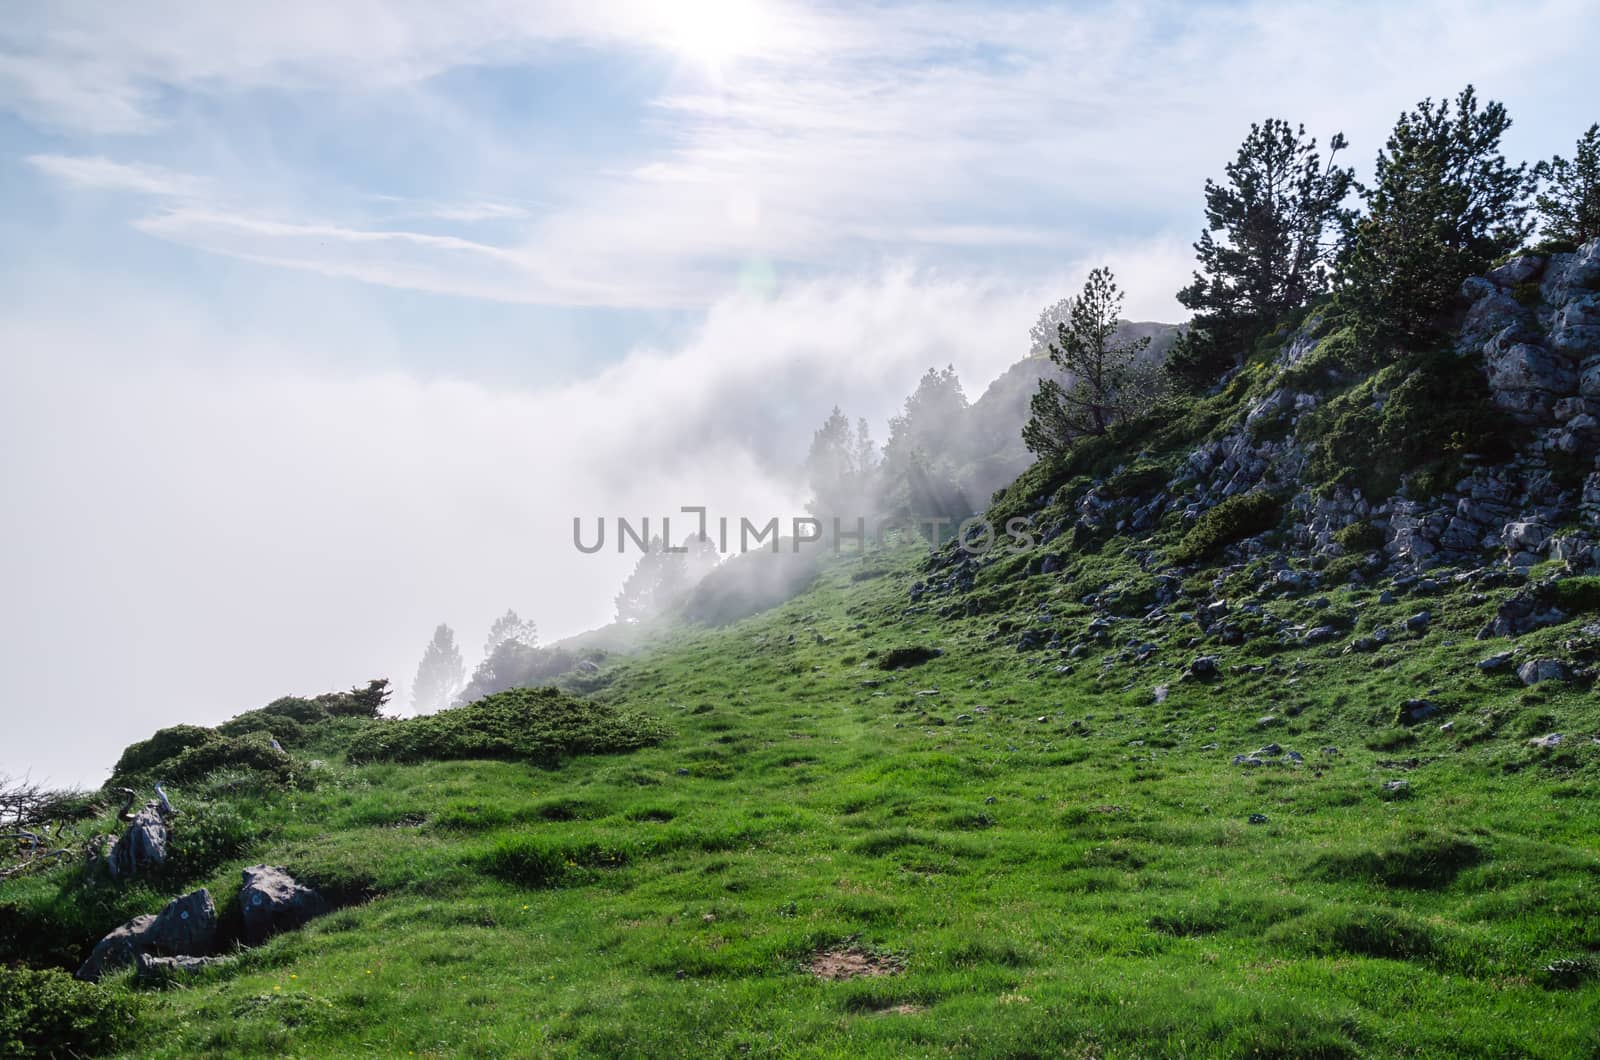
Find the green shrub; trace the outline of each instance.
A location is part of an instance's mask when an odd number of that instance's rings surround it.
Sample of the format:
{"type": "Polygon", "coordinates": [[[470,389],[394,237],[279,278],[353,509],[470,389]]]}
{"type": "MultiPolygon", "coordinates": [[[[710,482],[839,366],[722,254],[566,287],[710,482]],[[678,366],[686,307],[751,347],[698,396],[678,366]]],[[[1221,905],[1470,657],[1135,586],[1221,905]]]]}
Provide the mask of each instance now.
{"type": "Polygon", "coordinates": [[[1563,611],[1569,614],[1590,613],[1600,612],[1600,577],[1594,576],[1564,578],[1550,584],[1548,593],[1553,603],[1563,611]]]}
{"type": "Polygon", "coordinates": [[[191,725],[179,725],[159,730],[149,739],[134,743],[125,749],[112,771],[113,778],[119,779],[151,772],[161,765],[187,751],[221,740],[222,736],[215,729],[191,725]]]}
{"type": "Polygon", "coordinates": [[[533,689],[523,688],[497,693],[467,705],[424,716],[377,723],[355,735],[348,754],[353,761],[374,760],[412,761],[481,758],[509,758],[552,764],[569,755],[625,752],[659,742],[667,733],[657,721],[643,716],[623,714],[608,706],[573,697],[553,688],[533,689]]]}
{"type": "Polygon", "coordinates": [[[336,718],[343,717],[375,718],[380,716],[382,706],[389,698],[391,693],[386,679],[373,679],[364,687],[356,687],[346,692],[327,693],[316,697],[313,702],[321,708],[327,716],[336,718]]]}
{"type": "Polygon", "coordinates": [[[265,732],[233,737],[220,737],[216,740],[190,748],[172,759],[162,771],[165,779],[176,781],[197,779],[221,768],[241,768],[258,770],[282,780],[289,776],[291,764],[288,753],[273,748],[265,732]]]}
{"type": "Polygon", "coordinates": [[[242,714],[218,726],[218,731],[226,736],[238,737],[256,733],[265,733],[288,746],[297,745],[304,740],[305,728],[301,723],[286,715],[275,715],[256,710],[242,714]]]}
{"type": "Polygon", "coordinates": [[[1411,475],[1412,491],[1420,496],[1432,496],[1456,481],[1464,454],[1475,452],[1495,460],[1511,452],[1511,422],[1492,404],[1480,358],[1438,352],[1415,355],[1387,368],[1300,420],[1300,440],[1316,443],[1304,470],[1307,486],[1345,485],[1359,488],[1371,499],[1393,496],[1405,475],[1411,475]]]}
{"type": "Polygon", "coordinates": [[[1163,465],[1140,461],[1116,474],[1106,481],[1103,493],[1109,497],[1121,498],[1140,497],[1151,494],[1163,488],[1172,475],[1163,465]]]}
{"type": "Polygon", "coordinates": [[[1171,555],[1171,561],[1177,565],[1189,564],[1212,556],[1228,545],[1272,528],[1278,524],[1283,510],[1277,499],[1264,491],[1257,490],[1229,498],[1204,513],[1179,543],[1171,555]]]}
{"type": "Polygon", "coordinates": [[[131,1036],[139,1005],[136,998],[120,990],[82,982],[59,970],[0,969],[0,1056],[78,1056],[110,1050],[127,1041],[131,1036]]]}
{"type": "Polygon", "coordinates": [[[1382,547],[1385,542],[1385,534],[1382,528],[1370,522],[1357,522],[1343,528],[1333,535],[1333,541],[1350,553],[1362,553],[1374,551],[1382,547]]]}
{"type": "Polygon", "coordinates": [[[227,861],[243,854],[257,836],[257,830],[249,821],[223,803],[198,804],[188,803],[170,829],[168,860],[160,867],[163,878],[186,881],[201,878],[211,873],[227,861]]]}
{"type": "Polygon", "coordinates": [[[1367,368],[1366,360],[1356,340],[1353,329],[1347,327],[1336,331],[1326,337],[1297,363],[1285,369],[1278,379],[1279,386],[1298,392],[1323,392],[1342,375],[1367,368]]]}
{"type": "Polygon", "coordinates": [[[1525,282],[1514,286],[1511,291],[1512,296],[1517,302],[1526,307],[1535,307],[1541,302],[1541,285],[1537,282],[1525,282]]]}

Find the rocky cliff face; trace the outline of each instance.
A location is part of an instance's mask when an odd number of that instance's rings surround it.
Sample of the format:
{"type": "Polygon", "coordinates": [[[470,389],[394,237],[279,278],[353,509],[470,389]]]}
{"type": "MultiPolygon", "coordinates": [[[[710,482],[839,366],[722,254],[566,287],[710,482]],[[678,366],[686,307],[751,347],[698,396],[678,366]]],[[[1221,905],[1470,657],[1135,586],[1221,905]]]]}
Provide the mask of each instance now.
{"type": "MultiPolygon", "coordinates": [[[[1370,548],[1369,565],[1351,577],[1420,573],[1444,565],[1530,567],[1548,558],[1563,561],[1575,572],[1600,569],[1600,240],[1568,253],[1521,256],[1463,285],[1465,312],[1453,347],[1457,358],[1480,358],[1490,402],[1518,425],[1510,455],[1463,454],[1460,475],[1446,488],[1426,493],[1405,486],[1388,496],[1364,496],[1358,488],[1307,483],[1305,471],[1319,444],[1304,419],[1328,401],[1326,394],[1299,390],[1290,381],[1324,341],[1315,318],[1287,338],[1242,409],[1168,467],[1169,476],[1142,491],[1119,490],[1114,476],[1064,487],[1038,504],[1033,519],[1047,542],[1076,528],[1095,533],[1151,534],[1175,522],[1187,527],[1228,498],[1264,488],[1286,500],[1286,532],[1252,536],[1230,546],[1220,561],[1239,562],[1269,556],[1324,562],[1355,551],[1341,531],[1356,524],[1370,524],[1361,548],[1370,548]]],[[[1375,389],[1365,400],[1380,409],[1389,396],[1375,389]]]]}

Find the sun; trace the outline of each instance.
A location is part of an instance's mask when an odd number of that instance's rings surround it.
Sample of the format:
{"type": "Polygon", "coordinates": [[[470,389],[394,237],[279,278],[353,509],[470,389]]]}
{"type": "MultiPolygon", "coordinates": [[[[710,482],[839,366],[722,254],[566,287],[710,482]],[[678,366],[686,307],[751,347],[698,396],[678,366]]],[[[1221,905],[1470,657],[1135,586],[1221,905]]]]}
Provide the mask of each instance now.
{"type": "Polygon", "coordinates": [[[671,50],[688,61],[704,67],[708,73],[719,75],[732,63],[761,49],[771,34],[771,15],[759,0],[677,0],[667,16],[667,43],[671,50]]]}

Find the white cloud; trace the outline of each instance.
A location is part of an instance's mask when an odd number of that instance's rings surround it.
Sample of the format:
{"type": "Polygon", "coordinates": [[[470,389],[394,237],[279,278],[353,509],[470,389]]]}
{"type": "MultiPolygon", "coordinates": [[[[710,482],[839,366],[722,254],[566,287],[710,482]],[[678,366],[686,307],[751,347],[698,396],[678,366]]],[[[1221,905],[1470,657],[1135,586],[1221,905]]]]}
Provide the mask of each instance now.
{"type": "MultiPolygon", "coordinates": [[[[623,306],[701,306],[737,287],[742,271],[774,269],[781,278],[915,254],[936,262],[1005,254],[1013,273],[1028,274],[1116,241],[1191,241],[1198,232],[1201,181],[1218,173],[1249,121],[1276,114],[1304,121],[1323,139],[1339,128],[1351,134],[1357,164],[1371,156],[1396,112],[1424,94],[1449,93],[1470,79],[1513,104],[1551,69],[1568,71],[1560,90],[1597,87],[1587,59],[1600,45],[1600,27],[1580,0],[1536,0],[1519,9],[1517,33],[1508,35],[1490,5],[1434,0],[1378,8],[1256,2],[1219,8],[1163,3],[1031,8],[922,3],[807,7],[750,0],[738,54],[709,74],[696,68],[688,35],[716,30],[717,5],[480,3],[455,5],[360,0],[356,4],[184,8],[153,35],[149,10],[52,7],[0,26],[0,69],[46,69],[10,102],[39,121],[104,97],[103,126],[161,122],[168,99],[262,88],[291,97],[330,91],[358,116],[364,103],[400,92],[441,126],[441,155],[490,153],[506,183],[459,199],[453,187],[388,219],[329,208],[324,183],[349,179],[342,173],[292,175],[305,186],[299,203],[238,174],[210,200],[141,221],[145,231],[211,252],[397,287],[510,301],[623,306]],[[564,158],[571,170],[536,204],[523,204],[517,184],[544,166],[538,148],[519,149],[515,123],[464,114],[435,75],[460,67],[538,64],[574,44],[618,55],[677,47],[684,69],[644,100],[649,144],[625,160],[564,158]]],[[[1535,127],[1518,126],[1540,156],[1565,147],[1576,129],[1535,127]]],[[[233,130],[205,128],[200,133],[227,142],[233,130]]]]}
{"type": "Polygon", "coordinates": [[[102,157],[75,157],[59,155],[38,154],[27,157],[26,161],[40,171],[76,186],[101,190],[132,192],[138,194],[159,197],[190,198],[207,193],[209,182],[203,178],[148,164],[118,162],[102,157]]]}

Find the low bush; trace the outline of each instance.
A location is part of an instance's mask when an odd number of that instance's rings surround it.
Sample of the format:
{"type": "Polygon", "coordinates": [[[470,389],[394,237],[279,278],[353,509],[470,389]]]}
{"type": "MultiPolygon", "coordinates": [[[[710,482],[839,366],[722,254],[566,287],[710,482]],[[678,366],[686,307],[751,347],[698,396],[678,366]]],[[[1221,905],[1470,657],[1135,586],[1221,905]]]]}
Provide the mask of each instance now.
{"type": "Polygon", "coordinates": [[[60,970],[0,969],[0,1056],[79,1056],[108,1051],[130,1039],[139,1007],[137,998],[122,991],[83,982],[60,970]]]}
{"type": "Polygon", "coordinates": [[[257,770],[280,780],[286,780],[290,774],[291,760],[287,753],[273,747],[265,732],[233,737],[220,737],[216,740],[192,747],[170,760],[162,771],[165,779],[176,781],[199,779],[218,769],[240,768],[257,770]]]}
{"type": "Polygon", "coordinates": [[[896,670],[909,668],[921,665],[943,654],[941,649],[924,646],[896,647],[886,652],[878,659],[877,667],[884,670],[896,670]]]}
{"type": "Polygon", "coordinates": [[[1383,547],[1385,540],[1385,534],[1382,528],[1370,522],[1357,522],[1343,528],[1333,534],[1333,541],[1350,553],[1362,553],[1371,552],[1383,547]]]}
{"type": "Polygon", "coordinates": [[[404,762],[478,758],[506,758],[553,764],[570,755],[626,752],[661,741],[667,731],[652,718],[622,713],[608,706],[573,697],[554,688],[506,690],[464,706],[424,716],[378,723],[355,735],[348,754],[353,761],[388,760],[404,762]]]}
{"type": "Polygon", "coordinates": [[[1203,514],[1175,548],[1170,558],[1174,564],[1183,565],[1211,557],[1228,545],[1275,527],[1281,518],[1282,510],[1279,501],[1270,494],[1258,490],[1227,499],[1203,514]]]}
{"type": "Polygon", "coordinates": [[[1553,603],[1567,614],[1574,614],[1600,612],[1600,576],[1586,576],[1561,579],[1551,583],[1548,593],[1553,603]]]}
{"type": "Polygon", "coordinates": [[[113,779],[118,780],[151,772],[186,751],[220,741],[224,738],[217,730],[196,725],[178,725],[158,730],[151,738],[128,745],[112,770],[113,779]]]}

